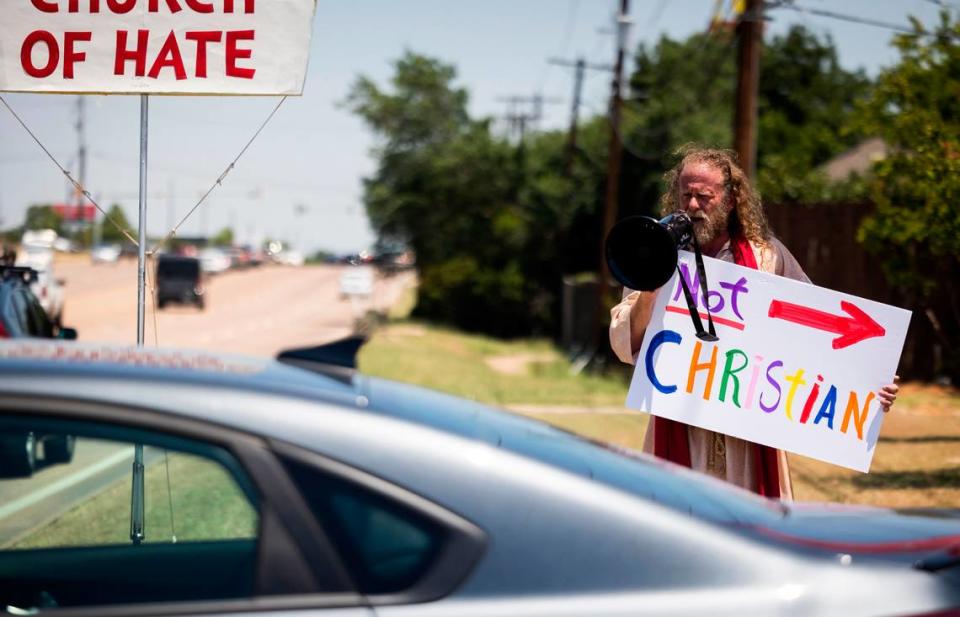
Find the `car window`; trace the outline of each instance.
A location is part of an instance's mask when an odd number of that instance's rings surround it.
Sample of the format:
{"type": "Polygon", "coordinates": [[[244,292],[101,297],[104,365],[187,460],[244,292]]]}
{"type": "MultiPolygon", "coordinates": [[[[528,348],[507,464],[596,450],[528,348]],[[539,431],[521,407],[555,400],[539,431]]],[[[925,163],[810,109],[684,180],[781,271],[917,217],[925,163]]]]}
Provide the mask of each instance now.
{"type": "Polygon", "coordinates": [[[398,593],[415,585],[433,564],[447,536],[447,531],[442,525],[410,507],[360,485],[331,475],[296,461],[285,459],[284,463],[314,514],[319,520],[349,568],[359,591],[365,594],[398,593]]]}
{"type": "Polygon", "coordinates": [[[250,483],[233,457],[221,447],[146,431],[95,424],[0,415],[0,605],[28,611],[56,607],[73,607],[109,604],[245,598],[253,594],[259,521],[257,500],[250,483]],[[142,466],[136,465],[137,449],[142,449],[142,466]],[[143,500],[135,489],[141,476],[143,500]]]}
{"type": "Polygon", "coordinates": [[[167,278],[186,279],[194,279],[198,277],[200,272],[199,261],[194,259],[163,259],[158,262],[158,276],[167,278]]]}

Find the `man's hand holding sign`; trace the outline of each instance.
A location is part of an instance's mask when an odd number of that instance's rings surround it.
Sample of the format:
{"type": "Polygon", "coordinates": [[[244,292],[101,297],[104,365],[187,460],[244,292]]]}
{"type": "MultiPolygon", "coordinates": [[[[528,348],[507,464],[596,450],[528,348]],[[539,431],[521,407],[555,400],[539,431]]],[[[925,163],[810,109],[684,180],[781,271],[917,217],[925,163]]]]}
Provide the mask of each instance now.
{"type": "Polygon", "coordinates": [[[618,276],[644,291],[634,291],[625,282],[624,301],[612,310],[611,344],[621,360],[637,363],[626,406],[653,414],[644,450],[724,479],[764,495],[788,498],[792,496],[785,451],[791,451],[864,471],[868,470],[884,414],[897,396],[895,373],[910,317],[910,312],[813,286],[787,249],[769,233],[758,197],[730,152],[697,148],[686,152],[682,161],[666,177],[669,187],[662,200],[664,213],[681,212],[690,217],[688,236],[679,237],[673,219],[662,222],[680,247],[690,243],[706,257],[680,250],[676,266],[651,263],[653,270],[674,274],[665,284],[663,276],[653,282],[638,263],[633,275],[618,276]]]}

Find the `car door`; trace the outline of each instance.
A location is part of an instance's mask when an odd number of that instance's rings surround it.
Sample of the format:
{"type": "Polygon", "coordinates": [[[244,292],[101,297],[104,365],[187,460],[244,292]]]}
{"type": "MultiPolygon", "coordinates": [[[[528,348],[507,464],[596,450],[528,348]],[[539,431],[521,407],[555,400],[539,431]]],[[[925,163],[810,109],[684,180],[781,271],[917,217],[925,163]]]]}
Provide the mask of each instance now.
{"type": "Polygon", "coordinates": [[[347,617],[372,616],[366,600],[354,588],[341,561],[283,470],[260,438],[197,422],[141,410],[21,397],[0,398],[0,605],[13,614],[69,610],[70,615],[163,615],[245,613],[307,607],[320,614],[347,617]],[[67,461],[46,451],[47,439],[71,436],[74,450],[67,461]],[[32,470],[15,464],[33,447],[32,470]]]}

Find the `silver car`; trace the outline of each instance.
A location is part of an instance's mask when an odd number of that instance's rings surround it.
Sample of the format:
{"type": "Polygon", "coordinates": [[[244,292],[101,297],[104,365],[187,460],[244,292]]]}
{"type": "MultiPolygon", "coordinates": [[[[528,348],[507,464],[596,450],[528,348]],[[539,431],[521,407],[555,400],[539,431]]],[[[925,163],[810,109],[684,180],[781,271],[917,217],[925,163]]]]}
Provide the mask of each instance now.
{"type": "Polygon", "coordinates": [[[282,362],[163,350],[142,350],[53,342],[13,341],[0,345],[0,604],[9,614],[120,615],[252,615],[411,616],[960,615],[960,519],[954,511],[903,513],[882,509],[780,504],[630,451],[588,442],[571,434],[464,400],[356,374],[336,346],[283,354],[282,362]],[[21,464],[29,449],[44,446],[28,435],[71,436],[74,450],[69,460],[34,451],[32,469],[21,464]]]}

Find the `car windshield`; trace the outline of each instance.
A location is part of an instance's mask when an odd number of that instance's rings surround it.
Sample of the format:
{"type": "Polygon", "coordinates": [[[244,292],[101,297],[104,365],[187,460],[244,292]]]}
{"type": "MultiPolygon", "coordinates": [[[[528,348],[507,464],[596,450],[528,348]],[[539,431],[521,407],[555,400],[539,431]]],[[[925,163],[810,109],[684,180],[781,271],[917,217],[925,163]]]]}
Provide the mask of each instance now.
{"type": "Polygon", "coordinates": [[[158,275],[166,277],[181,278],[197,278],[199,275],[199,263],[194,260],[179,259],[175,260],[161,260],[158,265],[158,275]]]}
{"type": "Polygon", "coordinates": [[[777,501],[763,498],[729,484],[628,449],[588,439],[539,422],[458,398],[399,383],[369,379],[371,401],[390,400],[390,409],[378,409],[382,413],[427,425],[442,431],[476,439],[482,439],[523,456],[597,481],[611,487],[709,521],[730,525],[765,525],[783,517],[786,509],[777,501]]]}

